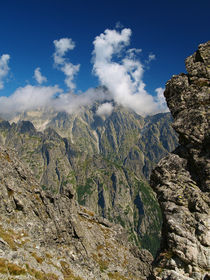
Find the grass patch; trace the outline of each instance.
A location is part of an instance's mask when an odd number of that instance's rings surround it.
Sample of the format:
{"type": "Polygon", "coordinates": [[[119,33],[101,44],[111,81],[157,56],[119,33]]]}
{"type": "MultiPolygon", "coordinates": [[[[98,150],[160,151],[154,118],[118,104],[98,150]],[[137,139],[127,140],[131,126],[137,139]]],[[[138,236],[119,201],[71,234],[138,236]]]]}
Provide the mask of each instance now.
{"type": "Polygon", "coordinates": [[[24,275],[28,272],[23,268],[13,263],[9,263],[6,259],[2,258],[0,258],[0,274],[8,274],[8,273],[13,276],[24,275]]]}
{"type": "Polygon", "coordinates": [[[15,234],[10,232],[9,234],[9,232],[4,230],[1,225],[0,227],[0,236],[9,246],[12,250],[16,250],[17,246],[16,241],[15,243],[13,234],[15,235],[15,234]]]}
{"type": "Polygon", "coordinates": [[[94,186],[93,188],[94,181],[90,178],[88,178],[85,185],[80,185],[78,186],[76,192],[77,190],[77,195],[79,204],[81,205],[85,205],[85,195],[91,195],[93,192],[92,188],[93,190],[94,186]]]}
{"type": "Polygon", "coordinates": [[[36,259],[36,261],[40,264],[44,263],[43,262],[43,258],[42,258],[38,256],[37,255],[34,251],[33,253],[30,254],[36,259]]]}
{"type": "Polygon", "coordinates": [[[61,266],[62,268],[62,272],[64,275],[64,280],[84,280],[79,276],[75,276],[74,274],[67,263],[64,261],[60,261],[61,266]]]}
{"type": "Polygon", "coordinates": [[[7,274],[8,273],[7,262],[5,259],[1,258],[0,259],[0,274],[7,274]]]}
{"type": "Polygon", "coordinates": [[[21,267],[17,265],[12,263],[8,263],[7,266],[8,270],[11,276],[12,275],[24,275],[28,272],[23,268],[21,268],[21,267]]]}

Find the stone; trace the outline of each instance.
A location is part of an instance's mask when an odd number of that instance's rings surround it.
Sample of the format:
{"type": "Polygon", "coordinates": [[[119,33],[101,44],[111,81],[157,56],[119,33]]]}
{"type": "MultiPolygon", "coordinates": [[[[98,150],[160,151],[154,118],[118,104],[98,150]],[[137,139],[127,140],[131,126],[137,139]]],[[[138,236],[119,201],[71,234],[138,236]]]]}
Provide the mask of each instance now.
{"type": "Polygon", "coordinates": [[[19,279],[23,280],[34,279],[64,280],[71,279],[83,280],[88,279],[145,279],[151,271],[151,263],[153,259],[152,255],[147,251],[139,252],[141,259],[136,253],[139,249],[133,248],[124,229],[119,225],[114,225],[105,219],[99,217],[89,210],[84,207],[79,206],[74,197],[74,191],[70,184],[66,184],[60,193],[54,194],[48,191],[43,191],[33,176],[32,172],[25,166],[21,162],[18,158],[16,152],[0,146],[0,266],[0,279],[19,279]]]}
{"type": "Polygon", "coordinates": [[[149,279],[171,279],[175,280],[186,279],[195,279],[199,280],[208,279],[210,267],[210,252],[209,241],[210,225],[209,221],[210,213],[210,198],[209,194],[210,188],[210,142],[209,131],[210,77],[209,73],[210,65],[210,40],[206,43],[200,45],[198,49],[193,55],[186,59],[186,67],[189,74],[182,74],[174,76],[166,85],[166,89],[164,93],[169,108],[174,119],[173,126],[179,136],[179,142],[180,144],[174,152],[161,160],[153,171],[150,180],[151,186],[156,193],[160,204],[163,216],[162,236],[161,249],[154,263],[153,272],[149,279]]]}

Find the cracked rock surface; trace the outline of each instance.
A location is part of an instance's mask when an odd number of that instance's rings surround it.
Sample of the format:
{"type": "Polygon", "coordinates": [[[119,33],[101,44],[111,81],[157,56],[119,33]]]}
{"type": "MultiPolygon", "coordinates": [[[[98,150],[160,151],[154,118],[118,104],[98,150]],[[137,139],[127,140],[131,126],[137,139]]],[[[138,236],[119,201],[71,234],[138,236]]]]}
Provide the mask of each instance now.
{"type": "Polygon", "coordinates": [[[151,266],[147,263],[151,263],[153,258],[149,252],[145,250],[139,251],[138,247],[133,247],[128,241],[126,234],[121,226],[113,225],[105,219],[99,217],[87,209],[78,205],[74,198],[74,191],[68,183],[59,194],[54,194],[45,192],[40,188],[29,169],[24,166],[17,157],[15,151],[0,147],[0,279],[16,279],[67,280],[74,279],[78,280],[87,279],[145,279],[150,272],[151,266]]]}
{"type": "Polygon", "coordinates": [[[210,201],[209,193],[210,187],[210,144],[209,129],[210,81],[210,40],[207,43],[199,45],[198,50],[191,56],[186,59],[186,67],[188,74],[182,74],[174,76],[166,85],[165,95],[168,106],[174,119],[174,128],[179,135],[179,140],[180,146],[171,154],[161,160],[153,172],[150,179],[152,187],[156,193],[160,204],[163,216],[162,239],[161,249],[154,263],[153,273],[148,279],[165,279],[181,280],[188,279],[205,280],[210,279],[210,201]]]}

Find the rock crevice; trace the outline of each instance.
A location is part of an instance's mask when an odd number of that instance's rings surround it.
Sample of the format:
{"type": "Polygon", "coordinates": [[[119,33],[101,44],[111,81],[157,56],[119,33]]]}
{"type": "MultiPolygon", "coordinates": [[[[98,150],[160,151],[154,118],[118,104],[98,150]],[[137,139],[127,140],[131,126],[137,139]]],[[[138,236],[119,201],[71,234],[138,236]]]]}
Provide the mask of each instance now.
{"type": "Polygon", "coordinates": [[[162,159],[154,170],[150,179],[151,185],[157,195],[161,208],[163,216],[162,238],[161,249],[155,261],[153,273],[149,279],[171,279],[175,280],[194,279],[199,280],[210,279],[210,224],[209,220],[210,214],[210,199],[209,195],[210,185],[210,156],[209,117],[210,91],[210,41],[200,45],[197,51],[191,56],[186,59],[186,68],[189,74],[182,74],[174,76],[166,85],[165,95],[168,106],[174,119],[173,126],[179,136],[179,142],[180,146],[170,155],[162,159]]]}

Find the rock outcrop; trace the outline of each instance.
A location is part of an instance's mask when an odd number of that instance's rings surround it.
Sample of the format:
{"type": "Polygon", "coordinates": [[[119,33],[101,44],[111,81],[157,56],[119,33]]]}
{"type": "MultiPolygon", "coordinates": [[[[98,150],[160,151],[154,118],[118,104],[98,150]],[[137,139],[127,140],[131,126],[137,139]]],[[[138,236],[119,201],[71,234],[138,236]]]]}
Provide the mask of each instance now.
{"type": "Polygon", "coordinates": [[[0,147],[0,267],[0,280],[16,279],[27,280],[31,279],[52,280],[58,280],[107,279],[116,279],[133,280],[146,279],[151,267],[147,264],[152,262],[152,255],[146,250],[141,251],[136,247],[131,246],[122,227],[110,224],[106,219],[98,217],[92,212],[83,207],[78,206],[74,198],[74,192],[70,184],[66,184],[58,194],[53,194],[41,189],[29,170],[18,159],[14,151],[0,147]]]}
{"type": "Polygon", "coordinates": [[[210,199],[209,195],[210,185],[210,148],[209,125],[210,85],[210,41],[199,46],[198,51],[186,59],[186,68],[189,74],[181,74],[173,77],[166,85],[165,95],[168,106],[174,118],[174,127],[179,136],[179,141],[180,145],[172,154],[161,160],[151,175],[151,186],[155,191],[160,204],[163,216],[162,239],[161,251],[154,264],[155,267],[149,279],[165,279],[181,280],[188,279],[205,280],[210,279],[210,225],[209,221],[210,215],[210,199]]]}

